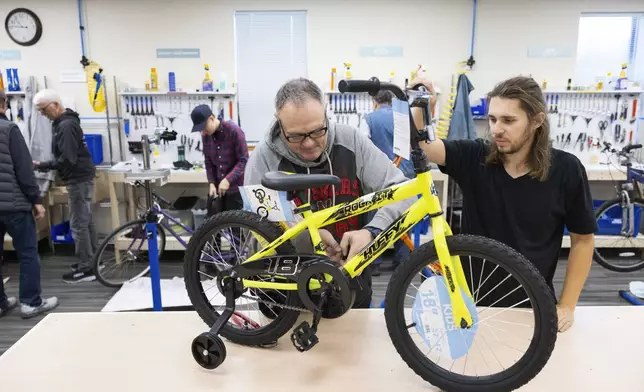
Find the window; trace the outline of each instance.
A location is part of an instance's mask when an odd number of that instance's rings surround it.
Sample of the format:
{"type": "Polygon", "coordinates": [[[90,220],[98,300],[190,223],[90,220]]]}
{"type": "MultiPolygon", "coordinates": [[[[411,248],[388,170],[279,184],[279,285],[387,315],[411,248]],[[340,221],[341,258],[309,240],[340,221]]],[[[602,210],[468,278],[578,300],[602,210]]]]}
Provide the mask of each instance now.
{"type": "Polygon", "coordinates": [[[263,139],[264,135],[274,120],[274,97],[281,84],[292,78],[307,76],[307,15],[305,11],[236,11],[235,17],[236,64],[237,70],[238,92],[240,122],[248,143],[256,143],[263,139]]]}
{"type": "Polygon", "coordinates": [[[642,37],[644,30],[644,14],[587,14],[580,18],[578,35],[577,54],[574,83],[578,85],[590,85],[595,83],[598,77],[606,77],[607,73],[612,73],[613,77],[618,77],[623,63],[628,63],[628,78],[634,80],[644,80],[644,37],[642,37]]]}

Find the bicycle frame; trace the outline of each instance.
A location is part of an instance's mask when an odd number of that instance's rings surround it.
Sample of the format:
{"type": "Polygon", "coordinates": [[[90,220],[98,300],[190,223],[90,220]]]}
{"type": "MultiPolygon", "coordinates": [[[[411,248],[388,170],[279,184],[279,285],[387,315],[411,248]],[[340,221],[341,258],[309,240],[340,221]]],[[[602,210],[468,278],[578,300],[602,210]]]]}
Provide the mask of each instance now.
{"type": "MultiPolygon", "coordinates": [[[[151,210],[174,223],[178,225],[184,230],[191,235],[195,232],[190,228],[178,220],[159,208],[156,204],[151,209],[151,210]]],[[[180,235],[171,228],[169,224],[160,221],[161,226],[177,239],[181,245],[185,248],[187,247],[187,242],[182,239],[180,235]]]]}
{"type": "MultiPolygon", "coordinates": [[[[365,195],[355,200],[315,212],[307,211],[303,212],[303,220],[287,230],[283,234],[260,251],[248,258],[245,263],[273,255],[279,246],[307,230],[310,234],[315,254],[326,255],[318,229],[329,224],[339,221],[410,198],[421,196],[404,213],[371,241],[364,250],[340,267],[352,278],[358,275],[389,247],[399,239],[412,227],[423,220],[425,216],[430,215],[434,242],[447,285],[455,320],[465,320],[468,326],[472,325],[472,319],[461,294],[461,288],[468,297],[472,297],[467,284],[459,256],[451,257],[446,242],[446,236],[452,235],[451,229],[445,220],[432,178],[430,170],[418,174],[416,178],[388,188],[365,195]]],[[[279,290],[297,290],[297,283],[289,283],[249,280],[243,279],[244,287],[279,290]]],[[[310,282],[312,289],[318,288],[320,283],[310,282]]],[[[309,205],[304,205],[299,208],[305,208],[309,205]]]]}

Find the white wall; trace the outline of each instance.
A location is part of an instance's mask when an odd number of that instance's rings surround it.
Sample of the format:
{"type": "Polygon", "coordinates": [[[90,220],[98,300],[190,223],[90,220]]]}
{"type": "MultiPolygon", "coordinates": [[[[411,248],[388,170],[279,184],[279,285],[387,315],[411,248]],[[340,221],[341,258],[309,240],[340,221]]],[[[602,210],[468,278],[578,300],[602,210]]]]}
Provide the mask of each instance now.
{"type": "MultiPolygon", "coordinates": [[[[352,61],[354,77],[387,76],[393,68],[402,80],[418,63],[422,63],[444,91],[449,88],[450,76],[456,64],[469,56],[472,15],[472,0],[399,1],[377,0],[329,1],[189,0],[179,2],[168,0],[84,0],[87,16],[88,56],[104,67],[110,90],[109,100],[115,101],[111,84],[113,75],[121,82],[141,87],[148,78],[150,67],[155,66],[159,72],[161,88],[166,88],[168,70],[176,72],[178,88],[198,88],[203,77],[202,63],[209,63],[215,72],[224,71],[232,81],[235,73],[233,14],[235,10],[307,10],[309,34],[309,76],[327,89],[331,67],[341,70],[343,61],[352,61]],[[403,45],[405,55],[400,58],[359,58],[359,47],[369,45],[403,45]],[[201,59],[156,59],[157,47],[201,48],[201,59]]],[[[479,0],[475,52],[476,70],[469,74],[475,88],[472,97],[484,95],[496,82],[513,75],[530,73],[539,80],[547,79],[550,87],[562,86],[574,71],[579,16],[583,12],[642,12],[644,7],[642,0],[619,0],[608,3],[604,0],[479,0]],[[528,58],[527,51],[530,46],[569,48],[572,56],[564,58],[528,58]]],[[[43,39],[36,45],[28,48],[17,47],[4,33],[0,33],[0,49],[19,49],[23,55],[21,61],[3,61],[0,68],[17,67],[23,75],[47,76],[50,86],[74,97],[80,114],[89,117],[103,116],[92,112],[87,101],[86,87],[76,84],[60,84],[59,73],[64,70],[80,69],[80,40],[76,0],[3,0],[0,4],[0,16],[17,7],[25,7],[37,12],[44,25],[43,39]]],[[[104,128],[104,122],[88,120],[96,123],[95,127],[104,128]]]]}

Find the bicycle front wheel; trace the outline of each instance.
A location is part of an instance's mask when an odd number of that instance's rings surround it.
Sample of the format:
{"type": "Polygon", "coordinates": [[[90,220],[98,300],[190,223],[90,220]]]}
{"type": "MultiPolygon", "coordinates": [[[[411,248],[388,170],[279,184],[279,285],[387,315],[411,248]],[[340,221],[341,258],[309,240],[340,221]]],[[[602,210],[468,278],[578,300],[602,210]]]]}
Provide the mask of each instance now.
{"type": "Polygon", "coordinates": [[[641,244],[641,239],[636,237],[635,233],[639,234],[642,221],[642,215],[644,212],[644,200],[640,199],[636,199],[631,201],[634,211],[633,221],[631,222],[629,217],[625,222],[623,219],[623,213],[626,206],[623,206],[620,199],[613,199],[605,202],[596,211],[596,217],[598,225],[601,229],[605,222],[610,224],[609,230],[613,229],[616,232],[596,238],[596,244],[594,252],[594,259],[598,264],[607,269],[616,272],[630,272],[639,270],[644,268],[644,249],[641,244]],[[630,229],[632,225],[633,232],[627,234],[630,229]]]}
{"type": "Polygon", "coordinates": [[[525,384],[538,374],[549,359],[555,344],[557,333],[557,316],[554,296],[544,279],[528,260],[510,247],[493,240],[477,236],[459,235],[446,237],[451,256],[459,256],[471,297],[461,288],[465,302],[472,316],[473,325],[465,329],[455,326],[447,285],[440,268],[432,268],[437,274],[431,274],[427,266],[439,262],[434,243],[429,242],[412,252],[409,258],[398,267],[392,276],[385,298],[385,319],[391,339],[398,352],[411,369],[429,383],[446,391],[473,392],[514,390],[525,384]],[[409,293],[409,289],[415,289],[416,293],[409,293]]]}
{"type": "MultiPolygon", "coordinates": [[[[94,258],[94,269],[97,280],[106,287],[119,288],[125,283],[133,281],[147,274],[149,270],[148,235],[145,221],[141,219],[123,224],[108,235],[99,247],[94,258]]],[[[157,223],[157,235],[158,257],[160,258],[165,249],[166,239],[165,231],[161,225],[157,223]]]]}

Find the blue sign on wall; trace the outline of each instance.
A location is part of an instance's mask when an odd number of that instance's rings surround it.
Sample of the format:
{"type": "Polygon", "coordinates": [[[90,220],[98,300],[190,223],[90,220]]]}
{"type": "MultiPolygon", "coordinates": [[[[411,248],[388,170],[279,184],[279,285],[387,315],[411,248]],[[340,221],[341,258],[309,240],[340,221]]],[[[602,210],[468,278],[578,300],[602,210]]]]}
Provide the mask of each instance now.
{"type": "Polygon", "coordinates": [[[360,57],[403,57],[403,46],[369,46],[367,47],[360,47],[360,57]]]}
{"type": "Polygon", "coordinates": [[[156,50],[157,58],[200,58],[200,49],[196,48],[158,48],[156,50]]]}
{"type": "Polygon", "coordinates": [[[0,60],[7,60],[5,61],[12,60],[21,60],[21,52],[18,50],[0,50],[0,60]]]}

